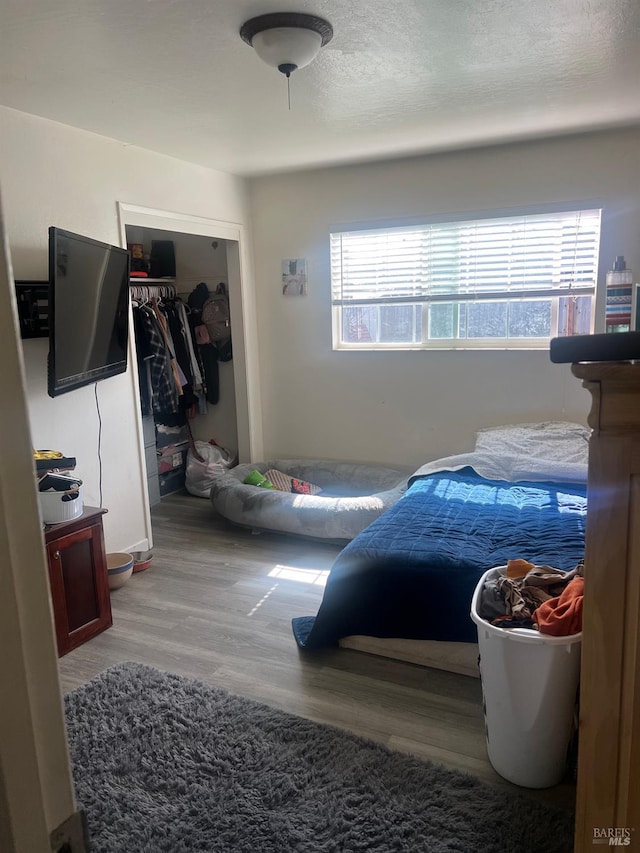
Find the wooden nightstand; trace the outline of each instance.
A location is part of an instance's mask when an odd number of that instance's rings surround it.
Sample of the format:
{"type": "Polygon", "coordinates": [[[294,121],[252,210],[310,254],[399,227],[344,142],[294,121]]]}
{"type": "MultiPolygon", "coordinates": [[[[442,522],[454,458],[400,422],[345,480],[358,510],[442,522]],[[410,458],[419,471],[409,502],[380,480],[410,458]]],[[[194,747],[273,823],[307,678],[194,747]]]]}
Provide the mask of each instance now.
{"type": "Polygon", "coordinates": [[[82,515],[69,521],[45,526],[44,531],[59,658],[112,625],[112,617],[102,522],[102,516],[107,510],[85,506],[82,515]]]}

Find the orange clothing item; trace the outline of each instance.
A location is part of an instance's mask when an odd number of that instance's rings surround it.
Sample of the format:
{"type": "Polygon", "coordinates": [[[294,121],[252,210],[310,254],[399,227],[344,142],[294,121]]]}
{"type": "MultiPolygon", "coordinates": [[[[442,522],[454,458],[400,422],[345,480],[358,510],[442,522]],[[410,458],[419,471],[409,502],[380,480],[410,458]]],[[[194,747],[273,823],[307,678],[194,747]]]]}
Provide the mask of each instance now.
{"type": "Polygon", "coordinates": [[[531,569],[535,568],[534,564],[522,559],[507,560],[506,577],[513,579],[524,577],[531,569]]]}
{"type": "Polygon", "coordinates": [[[540,632],[546,634],[554,636],[566,636],[580,632],[582,628],[582,615],[584,588],[584,578],[575,576],[567,585],[560,595],[541,604],[535,611],[532,618],[537,625],[540,632]]]}

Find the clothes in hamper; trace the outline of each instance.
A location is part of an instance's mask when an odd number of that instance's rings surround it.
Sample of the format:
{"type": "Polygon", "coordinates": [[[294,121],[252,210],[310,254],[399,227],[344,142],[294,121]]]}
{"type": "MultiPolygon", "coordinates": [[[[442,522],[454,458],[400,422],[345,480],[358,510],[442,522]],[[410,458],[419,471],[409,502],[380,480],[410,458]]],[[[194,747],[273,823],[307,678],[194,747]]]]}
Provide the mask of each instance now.
{"type": "Polygon", "coordinates": [[[533,614],[533,618],[540,632],[546,634],[554,636],[567,636],[578,633],[582,630],[582,617],[584,586],[584,579],[576,576],[566,587],[560,595],[543,603],[533,614]]]}
{"type": "Polygon", "coordinates": [[[536,566],[521,560],[508,561],[504,574],[488,582],[482,592],[479,612],[483,619],[499,627],[534,627],[533,613],[543,603],[558,596],[574,578],[582,575],[583,569],[582,563],[568,573],[549,566],[536,566]],[[525,575],[520,574],[530,566],[525,575]]]}

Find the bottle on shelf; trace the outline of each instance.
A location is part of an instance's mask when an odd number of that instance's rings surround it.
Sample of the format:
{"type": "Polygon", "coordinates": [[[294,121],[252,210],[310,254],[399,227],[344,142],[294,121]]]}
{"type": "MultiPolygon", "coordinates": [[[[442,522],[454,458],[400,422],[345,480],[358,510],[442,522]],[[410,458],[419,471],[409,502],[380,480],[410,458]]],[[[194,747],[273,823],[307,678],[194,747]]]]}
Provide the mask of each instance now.
{"type": "Polygon", "coordinates": [[[606,332],[629,332],[632,327],[633,277],[632,271],[626,268],[625,257],[621,255],[616,257],[612,270],[608,271],[606,277],[606,299],[605,318],[606,332]]]}

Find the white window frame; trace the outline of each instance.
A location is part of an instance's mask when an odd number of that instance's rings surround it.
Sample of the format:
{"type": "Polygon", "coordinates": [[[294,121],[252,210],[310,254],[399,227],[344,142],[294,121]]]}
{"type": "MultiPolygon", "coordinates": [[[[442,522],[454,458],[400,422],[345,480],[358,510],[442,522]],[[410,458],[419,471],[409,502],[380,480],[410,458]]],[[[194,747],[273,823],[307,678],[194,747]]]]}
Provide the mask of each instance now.
{"type": "MultiPolygon", "coordinates": [[[[522,338],[428,338],[428,317],[430,305],[444,302],[458,304],[479,301],[495,301],[511,303],[537,298],[552,302],[552,338],[557,325],[560,296],[591,296],[589,332],[594,332],[599,246],[602,223],[602,208],[598,202],[581,202],[457,215],[437,216],[382,223],[354,223],[333,226],[330,230],[330,258],[332,309],[332,334],[334,350],[373,350],[380,351],[411,350],[509,350],[548,349],[550,337],[522,338]],[[402,281],[401,285],[406,291],[416,287],[419,292],[405,293],[399,297],[389,296],[389,286],[382,286],[383,294],[372,292],[362,299],[354,298],[355,287],[343,289],[342,270],[336,272],[336,265],[341,267],[344,257],[338,243],[341,236],[351,237],[366,232],[375,237],[376,233],[394,235],[401,231],[413,232],[451,224],[470,225],[521,219],[555,219],[561,214],[573,215],[580,212],[598,216],[598,236],[590,258],[591,264],[588,279],[567,285],[556,283],[530,288],[521,285],[510,289],[501,288],[487,294],[488,289],[444,292],[429,292],[430,283],[402,281]],[[372,306],[384,307],[403,304],[416,305],[422,316],[422,340],[412,342],[342,341],[343,307],[372,306]],[[448,298],[460,294],[460,299],[448,298]]],[[[566,251],[561,257],[566,260],[566,251]]]]}

